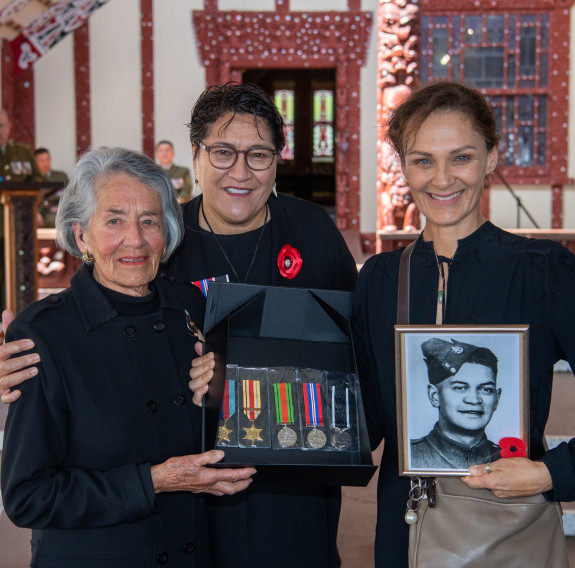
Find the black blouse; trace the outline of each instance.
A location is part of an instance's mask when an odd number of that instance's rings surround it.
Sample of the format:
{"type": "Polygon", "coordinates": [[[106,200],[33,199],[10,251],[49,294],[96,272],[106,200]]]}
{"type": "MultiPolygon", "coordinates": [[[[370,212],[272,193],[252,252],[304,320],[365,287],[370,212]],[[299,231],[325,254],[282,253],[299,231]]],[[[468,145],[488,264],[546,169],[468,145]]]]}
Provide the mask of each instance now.
{"type": "Polygon", "coordinates": [[[212,277],[227,275],[230,282],[238,282],[265,285],[269,284],[271,269],[271,221],[269,221],[264,228],[260,228],[246,233],[229,235],[215,235],[208,231],[200,228],[201,244],[208,267],[208,274],[212,277]]]}
{"type": "MultiPolygon", "coordinates": [[[[445,324],[529,324],[530,404],[530,428],[531,458],[543,460],[551,473],[554,489],[546,495],[549,499],[565,501],[575,500],[575,440],[544,453],[543,437],[550,406],[554,363],[565,358],[574,369],[575,357],[575,338],[571,325],[575,318],[575,255],[553,241],[523,238],[504,231],[487,222],[471,235],[460,241],[449,270],[445,324]]],[[[380,561],[384,554],[389,566],[406,565],[408,529],[403,519],[409,480],[398,477],[395,393],[394,340],[400,250],[375,256],[366,263],[358,279],[354,309],[354,340],[371,442],[374,448],[385,438],[385,447],[379,479],[379,499],[376,556],[380,561]]],[[[432,243],[419,237],[411,258],[410,289],[410,324],[435,324],[437,303],[438,271],[432,243]]]]}

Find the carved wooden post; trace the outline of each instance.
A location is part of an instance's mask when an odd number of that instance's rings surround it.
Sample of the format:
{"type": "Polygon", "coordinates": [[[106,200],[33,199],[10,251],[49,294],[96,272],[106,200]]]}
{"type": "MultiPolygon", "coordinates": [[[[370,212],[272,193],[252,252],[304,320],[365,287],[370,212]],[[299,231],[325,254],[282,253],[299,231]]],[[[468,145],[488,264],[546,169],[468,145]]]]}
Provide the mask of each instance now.
{"type": "Polygon", "coordinates": [[[377,230],[394,230],[401,229],[414,230],[419,228],[419,214],[401,172],[401,166],[393,149],[386,139],[387,131],[386,124],[394,110],[411,92],[415,85],[417,64],[415,47],[418,39],[413,30],[417,23],[419,9],[417,5],[403,0],[380,0],[378,10],[378,75],[377,79],[378,95],[377,113],[378,117],[378,166],[377,189],[378,207],[377,230]]]}
{"type": "Polygon", "coordinates": [[[30,304],[37,300],[38,276],[37,272],[36,213],[41,197],[40,189],[55,189],[61,187],[61,183],[7,182],[3,182],[0,186],[0,198],[4,208],[5,248],[5,259],[4,274],[6,285],[6,306],[17,314],[30,304]]]}

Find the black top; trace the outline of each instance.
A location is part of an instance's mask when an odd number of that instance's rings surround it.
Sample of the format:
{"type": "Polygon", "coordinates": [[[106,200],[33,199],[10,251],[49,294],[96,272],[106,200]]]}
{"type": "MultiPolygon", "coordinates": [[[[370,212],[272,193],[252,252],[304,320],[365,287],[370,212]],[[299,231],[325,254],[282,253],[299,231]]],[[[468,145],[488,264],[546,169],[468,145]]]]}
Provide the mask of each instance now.
{"type": "MultiPolygon", "coordinates": [[[[270,216],[271,245],[269,249],[269,285],[308,288],[344,290],[353,290],[357,275],[355,262],[341,234],[328,214],[320,207],[312,203],[296,198],[280,194],[276,198],[272,196],[268,201],[270,216]],[[300,273],[294,278],[289,279],[282,276],[277,265],[277,258],[282,247],[287,243],[298,250],[303,262],[300,273]]],[[[199,225],[200,208],[202,197],[200,196],[183,205],[185,232],[184,239],[167,264],[164,269],[167,273],[185,281],[192,282],[219,275],[210,272],[210,260],[202,245],[201,232],[199,225]]],[[[262,283],[253,281],[250,275],[248,283],[262,283]]]]}
{"type": "MultiPolygon", "coordinates": [[[[251,486],[245,491],[233,496],[207,498],[211,544],[218,568],[293,568],[328,568],[340,566],[336,543],[341,499],[340,488],[329,487],[257,484],[257,474],[251,486]]],[[[324,289],[353,290],[357,274],[356,266],[341,234],[327,213],[316,204],[280,194],[269,199],[270,218],[257,260],[268,266],[268,274],[263,274],[258,266],[251,269],[247,283],[324,289]],[[303,263],[300,273],[292,280],[281,276],[277,263],[278,253],[286,243],[299,250],[303,263]],[[262,255],[269,255],[268,260],[262,259],[262,255]]],[[[222,265],[222,251],[204,247],[207,235],[199,227],[201,196],[183,206],[186,234],[183,242],[171,258],[166,270],[175,277],[189,281],[196,281],[230,272],[226,265],[222,265]]],[[[239,260],[230,245],[226,250],[235,266],[239,260]]]]}
{"type": "Polygon", "coordinates": [[[33,527],[31,566],[137,568],[161,564],[174,567],[209,566],[209,551],[203,500],[190,492],[154,494],[150,467],[171,457],[200,453],[201,411],[192,402],[188,386],[190,361],[194,356],[194,338],[187,332],[185,310],[199,323],[203,320],[204,302],[202,294],[194,287],[157,278],[148,298],[133,298],[113,293],[119,306],[145,305],[144,313],[121,315],[93,279],[90,269],[83,265],[71,280],[71,288],[31,305],[14,320],[7,333],[7,341],[32,337],[41,356],[38,378],[21,385],[23,396],[10,406],[5,431],[1,479],[5,512],[19,526],[33,527]]]}
{"type": "Polygon", "coordinates": [[[200,228],[201,240],[202,247],[207,264],[210,277],[227,275],[230,282],[248,282],[252,284],[268,285],[270,277],[271,251],[271,222],[268,222],[262,232],[262,228],[236,235],[215,235],[210,232],[200,228]]]}
{"type": "MultiPolygon", "coordinates": [[[[550,405],[554,363],[565,358],[574,368],[575,354],[572,325],[575,320],[575,256],[556,242],[514,236],[486,222],[470,236],[459,241],[449,272],[445,324],[529,324],[530,406],[530,431],[531,457],[545,461],[551,474],[554,488],[546,497],[562,501],[575,500],[575,440],[544,453],[543,436],[550,405]]],[[[376,547],[377,566],[395,567],[407,566],[408,526],[403,520],[410,480],[398,477],[397,438],[395,396],[394,342],[399,262],[402,250],[374,256],[367,261],[359,276],[354,307],[354,341],[371,443],[374,448],[385,438],[385,446],[379,478],[376,547]]],[[[410,323],[434,325],[436,316],[438,280],[438,271],[432,243],[426,242],[420,237],[412,253],[410,280],[410,323]]]]}

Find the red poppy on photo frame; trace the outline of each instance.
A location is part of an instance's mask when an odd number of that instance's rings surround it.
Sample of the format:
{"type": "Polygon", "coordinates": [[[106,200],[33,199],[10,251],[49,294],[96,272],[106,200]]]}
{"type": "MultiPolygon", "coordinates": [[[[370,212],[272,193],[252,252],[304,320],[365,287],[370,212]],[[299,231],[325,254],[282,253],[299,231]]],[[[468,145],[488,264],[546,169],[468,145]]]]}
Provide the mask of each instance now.
{"type": "Polygon", "coordinates": [[[299,251],[288,244],[283,246],[278,255],[277,260],[279,270],[281,275],[285,278],[292,279],[298,275],[301,269],[303,263],[299,251]]]}
{"type": "Polygon", "coordinates": [[[501,458],[520,457],[527,457],[526,451],[527,445],[525,441],[521,439],[513,437],[505,437],[500,440],[498,445],[500,446],[501,450],[501,458]]]}

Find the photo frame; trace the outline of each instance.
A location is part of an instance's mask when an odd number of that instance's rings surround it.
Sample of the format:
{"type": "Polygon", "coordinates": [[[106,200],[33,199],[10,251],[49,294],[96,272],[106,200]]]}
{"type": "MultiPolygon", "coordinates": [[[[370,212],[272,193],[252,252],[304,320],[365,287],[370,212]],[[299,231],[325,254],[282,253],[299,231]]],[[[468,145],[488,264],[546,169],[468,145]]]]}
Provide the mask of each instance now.
{"type": "Polygon", "coordinates": [[[396,384],[399,459],[399,474],[403,476],[467,476],[469,466],[494,461],[501,457],[499,443],[502,438],[517,438],[525,442],[525,452],[528,457],[529,407],[528,325],[396,325],[395,330],[396,384]]]}

